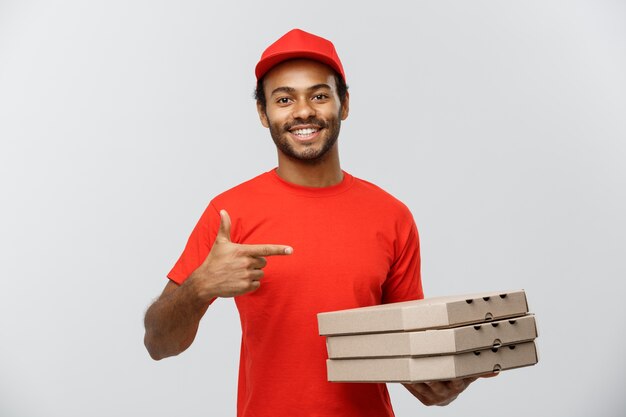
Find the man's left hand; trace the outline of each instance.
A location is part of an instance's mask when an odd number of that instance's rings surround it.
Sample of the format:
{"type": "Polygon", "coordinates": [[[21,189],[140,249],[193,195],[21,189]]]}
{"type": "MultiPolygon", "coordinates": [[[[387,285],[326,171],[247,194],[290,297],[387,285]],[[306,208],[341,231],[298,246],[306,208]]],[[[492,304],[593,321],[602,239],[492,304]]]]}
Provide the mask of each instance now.
{"type": "MultiPolygon", "coordinates": [[[[441,406],[447,405],[456,399],[458,395],[466,389],[471,383],[475,381],[478,377],[469,377],[445,381],[435,381],[411,384],[403,384],[409,391],[425,405],[430,406],[434,405],[441,406]]],[[[496,376],[498,374],[486,374],[479,377],[488,377],[496,376]]]]}

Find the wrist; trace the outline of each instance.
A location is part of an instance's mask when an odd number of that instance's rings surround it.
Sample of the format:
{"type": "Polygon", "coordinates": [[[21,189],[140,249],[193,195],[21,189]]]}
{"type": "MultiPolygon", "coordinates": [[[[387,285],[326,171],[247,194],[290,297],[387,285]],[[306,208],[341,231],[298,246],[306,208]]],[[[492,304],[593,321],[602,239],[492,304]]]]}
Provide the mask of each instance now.
{"type": "Polygon", "coordinates": [[[182,285],[180,288],[184,290],[186,302],[197,307],[204,307],[211,303],[218,295],[207,285],[207,280],[197,273],[199,271],[194,271],[182,285]]]}

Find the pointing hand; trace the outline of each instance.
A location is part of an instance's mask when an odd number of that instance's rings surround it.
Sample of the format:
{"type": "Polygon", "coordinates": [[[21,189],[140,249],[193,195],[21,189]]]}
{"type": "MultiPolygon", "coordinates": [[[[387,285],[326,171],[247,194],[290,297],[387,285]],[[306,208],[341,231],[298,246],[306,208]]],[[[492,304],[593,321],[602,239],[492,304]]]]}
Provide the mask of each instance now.
{"type": "Polygon", "coordinates": [[[198,294],[203,301],[207,302],[216,297],[231,297],[244,294],[260,288],[260,281],[264,274],[263,269],[267,263],[266,256],[289,255],[294,251],[291,247],[282,245],[261,244],[253,245],[232,243],[230,234],[231,224],[230,218],[226,210],[220,210],[220,226],[214,243],[205,261],[188,277],[189,285],[195,286],[198,294]]]}

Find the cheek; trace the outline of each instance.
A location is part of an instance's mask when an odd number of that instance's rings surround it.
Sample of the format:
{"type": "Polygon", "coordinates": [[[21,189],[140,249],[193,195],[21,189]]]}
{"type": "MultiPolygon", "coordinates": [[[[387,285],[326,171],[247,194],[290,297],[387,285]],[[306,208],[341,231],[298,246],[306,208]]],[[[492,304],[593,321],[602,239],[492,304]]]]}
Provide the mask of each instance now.
{"type": "Polygon", "coordinates": [[[276,128],[282,126],[282,124],[278,119],[274,118],[269,118],[268,116],[268,121],[270,126],[274,128],[276,128]]]}
{"type": "Polygon", "coordinates": [[[267,110],[265,114],[266,122],[269,124],[267,125],[276,126],[284,124],[284,115],[283,115],[279,112],[275,110],[267,110]]]}

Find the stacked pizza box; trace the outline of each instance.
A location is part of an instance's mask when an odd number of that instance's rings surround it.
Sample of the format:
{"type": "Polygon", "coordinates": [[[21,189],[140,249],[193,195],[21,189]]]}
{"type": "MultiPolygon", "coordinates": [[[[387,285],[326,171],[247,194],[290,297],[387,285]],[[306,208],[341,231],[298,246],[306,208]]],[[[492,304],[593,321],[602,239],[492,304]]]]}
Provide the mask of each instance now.
{"type": "Polygon", "coordinates": [[[529,313],[526,296],[523,290],[440,297],[323,313],[318,314],[319,333],[327,338],[328,359],[327,364],[328,380],[334,382],[419,382],[451,379],[507,370],[536,364],[538,360],[537,352],[534,340],[537,336],[535,317],[529,313]]]}

